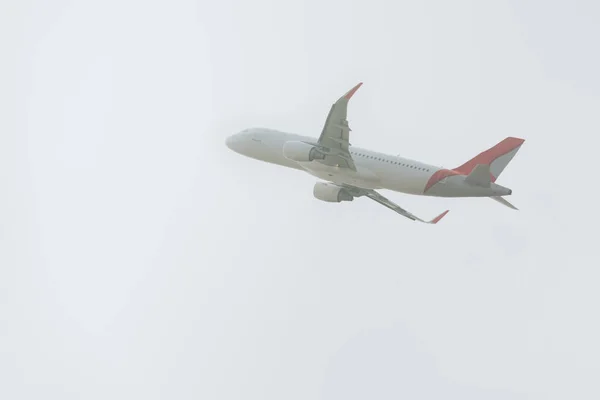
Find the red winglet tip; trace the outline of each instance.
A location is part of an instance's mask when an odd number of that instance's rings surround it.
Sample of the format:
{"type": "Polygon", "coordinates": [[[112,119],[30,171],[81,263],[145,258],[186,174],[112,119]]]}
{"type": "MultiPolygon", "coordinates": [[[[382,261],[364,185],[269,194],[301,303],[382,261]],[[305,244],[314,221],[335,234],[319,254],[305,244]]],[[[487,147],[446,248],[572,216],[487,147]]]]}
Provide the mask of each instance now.
{"type": "Polygon", "coordinates": [[[346,100],[350,100],[350,99],[362,85],[363,83],[364,82],[360,82],[354,87],[344,96],[346,100]]]}
{"type": "Polygon", "coordinates": [[[507,140],[512,148],[515,148],[521,145],[525,142],[525,139],[514,137],[509,137],[505,140],[507,140]]]}
{"type": "Polygon", "coordinates": [[[447,210],[435,218],[431,221],[432,224],[436,224],[450,211],[448,210],[447,210]]]}

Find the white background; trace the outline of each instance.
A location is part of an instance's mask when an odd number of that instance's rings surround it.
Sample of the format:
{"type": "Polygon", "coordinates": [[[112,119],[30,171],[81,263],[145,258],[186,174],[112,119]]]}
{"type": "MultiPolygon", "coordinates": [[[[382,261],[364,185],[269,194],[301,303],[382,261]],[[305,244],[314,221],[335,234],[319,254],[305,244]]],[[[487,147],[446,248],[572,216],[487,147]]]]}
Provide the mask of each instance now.
{"type": "Polygon", "coordinates": [[[312,0],[134,1],[3,0],[0,11],[0,399],[536,399],[599,399],[600,354],[597,159],[600,129],[600,4],[596,1],[384,1],[312,0]],[[498,182],[513,189],[516,212],[487,199],[442,199],[383,193],[417,215],[429,218],[449,207],[451,211],[438,226],[416,224],[366,199],[340,204],[321,203],[312,197],[314,177],[245,158],[224,147],[226,136],[255,125],[318,137],[331,103],[361,80],[365,82],[348,109],[354,145],[453,168],[510,135],[528,140],[498,182]]]}

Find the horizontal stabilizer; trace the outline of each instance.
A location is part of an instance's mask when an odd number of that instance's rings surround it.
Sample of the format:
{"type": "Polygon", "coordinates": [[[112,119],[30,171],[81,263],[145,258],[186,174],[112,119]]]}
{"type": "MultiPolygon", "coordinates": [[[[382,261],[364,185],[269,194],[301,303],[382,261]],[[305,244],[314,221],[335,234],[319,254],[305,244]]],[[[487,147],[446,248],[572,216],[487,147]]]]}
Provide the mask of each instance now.
{"type": "Polygon", "coordinates": [[[490,168],[490,164],[478,164],[472,171],[465,179],[468,184],[485,187],[490,187],[492,179],[490,168]]]}
{"type": "Polygon", "coordinates": [[[517,210],[519,209],[516,207],[504,198],[500,196],[492,196],[490,198],[512,209],[517,210]]]}

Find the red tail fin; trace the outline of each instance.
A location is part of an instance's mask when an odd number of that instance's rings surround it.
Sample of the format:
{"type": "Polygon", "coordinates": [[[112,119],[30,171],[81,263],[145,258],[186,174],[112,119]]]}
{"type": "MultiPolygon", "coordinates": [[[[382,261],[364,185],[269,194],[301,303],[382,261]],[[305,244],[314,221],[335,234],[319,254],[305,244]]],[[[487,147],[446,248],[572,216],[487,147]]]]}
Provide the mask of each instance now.
{"type": "Polygon", "coordinates": [[[525,140],[523,139],[512,137],[508,137],[493,147],[481,153],[472,159],[453,170],[460,173],[460,174],[469,175],[478,164],[489,165],[492,176],[492,181],[496,180],[508,164],[516,154],[525,140]]]}

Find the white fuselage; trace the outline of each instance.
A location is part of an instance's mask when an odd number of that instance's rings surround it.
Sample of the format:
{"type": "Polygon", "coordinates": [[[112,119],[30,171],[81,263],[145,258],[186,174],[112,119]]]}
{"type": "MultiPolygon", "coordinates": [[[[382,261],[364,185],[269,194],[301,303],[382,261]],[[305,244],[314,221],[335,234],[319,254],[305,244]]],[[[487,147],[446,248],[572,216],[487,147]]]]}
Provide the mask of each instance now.
{"type": "Polygon", "coordinates": [[[357,170],[326,165],[317,161],[305,162],[297,162],[285,157],[283,153],[284,144],[289,141],[318,142],[314,138],[267,129],[246,129],[228,138],[226,143],[229,148],[241,154],[258,160],[305,171],[320,179],[340,185],[349,185],[366,189],[386,189],[409,194],[448,197],[480,197],[510,194],[510,190],[496,184],[488,188],[471,186],[464,182],[465,175],[453,174],[440,179],[442,168],[409,159],[373,151],[353,146],[348,147],[357,170]]]}

